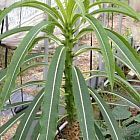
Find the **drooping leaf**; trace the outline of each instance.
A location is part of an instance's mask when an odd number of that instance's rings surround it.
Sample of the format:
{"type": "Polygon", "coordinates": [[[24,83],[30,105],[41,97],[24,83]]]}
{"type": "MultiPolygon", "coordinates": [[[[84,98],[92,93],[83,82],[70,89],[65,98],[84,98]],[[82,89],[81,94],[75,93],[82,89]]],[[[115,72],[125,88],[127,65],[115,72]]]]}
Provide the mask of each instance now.
{"type": "MultiPolygon", "coordinates": [[[[119,76],[115,74],[114,73],[115,79],[115,83],[119,85],[121,87],[126,91],[127,91],[127,92],[129,95],[130,96],[137,102],[140,102],[140,95],[134,87],[128,82],[119,76]]],[[[90,78],[97,77],[107,77],[107,76],[106,72],[97,70],[96,71],[94,70],[89,72],[92,73],[92,76],[91,76],[85,80],[89,80],[90,78]]]]}
{"type": "Polygon", "coordinates": [[[91,50],[99,52],[101,51],[100,48],[96,48],[91,46],[85,45],[81,45],[83,46],[79,46],[78,50],[75,50],[76,52],[75,51],[74,56],[77,56],[83,53],[91,50]]]}
{"type": "Polygon", "coordinates": [[[134,14],[129,11],[125,10],[127,9],[121,8],[112,8],[108,7],[110,8],[101,8],[97,10],[95,10],[89,14],[93,15],[103,13],[107,13],[105,12],[110,13],[114,12],[117,13],[121,13],[128,16],[133,18],[136,19],[137,19],[137,15],[134,14]]]}
{"type": "Polygon", "coordinates": [[[140,15],[135,11],[127,4],[121,1],[115,0],[99,0],[90,5],[90,9],[91,8],[97,5],[108,3],[110,3],[120,7],[121,8],[123,8],[127,10],[129,12],[127,13],[132,13],[135,17],[135,18],[139,20],[140,19],[140,15]]]}
{"type": "Polygon", "coordinates": [[[0,35],[0,40],[4,39],[5,38],[10,36],[11,35],[22,32],[28,31],[33,27],[31,26],[27,26],[25,27],[21,27],[9,30],[10,31],[7,31],[0,35]]]}
{"type": "Polygon", "coordinates": [[[127,96],[117,92],[118,93],[114,92],[104,91],[100,91],[101,93],[105,93],[114,95],[122,99],[127,102],[131,105],[139,110],[140,110],[140,106],[139,102],[137,102],[133,99],[127,96]]]}
{"type": "Polygon", "coordinates": [[[3,81],[6,76],[7,69],[4,69],[0,70],[0,81],[1,83],[2,79],[3,81]]]}
{"type": "Polygon", "coordinates": [[[39,80],[35,81],[30,81],[25,83],[21,85],[16,87],[12,92],[12,93],[16,92],[21,89],[24,88],[29,87],[34,85],[38,85],[43,86],[45,84],[45,80],[39,80]]]}
{"type": "Polygon", "coordinates": [[[126,79],[125,75],[122,69],[115,63],[115,70],[119,76],[120,76],[124,79],[126,79]]]}
{"type": "Polygon", "coordinates": [[[31,137],[32,139],[33,140],[38,140],[39,138],[40,125],[39,121],[35,126],[31,137]]]}
{"type": "Polygon", "coordinates": [[[36,58],[40,58],[44,57],[44,54],[42,53],[36,53],[38,54],[34,53],[33,54],[29,54],[25,57],[24,62],[23,64],[27,63],[32,60],[36,58]]]}
{"type": "Polygon", "coordinates": [[[94,140],[96,139],[95,136],[94,122],[93,115],[93,110],[91,104],[89,93],[87,86],[83,77],[81,73],[78,69],[74,68],[73,67],[72,74],[73,86],[73,90],[74,98],[76,106],[78,117],[80,124],[81,130],[83,134],[83,138],[86,140],[90,140],[90,139],[94,140]]]}
{"type": "Polygon", "coordinates": [[[66,52],[64,47],[58,47],[50,65],[47,78],[47,82],[45,88],[45,93],[43,101],[42,108],[43,113],[42,115],[40,125],[41,123],[40,138],[42,140],[47,140],[54,139],[56,131],[57,120],[58,116],[58,107],[59,103],[60,89],[63,72],[64,67],[65,59],[66,52]]]}
{"type": "Polygon", "coordinates": [[[39,62],[41,63],[35,63],[25,66],[22,70],[21,68],[20,74],[24,72],[29,69],[39,66],[43,66],[48,65],[44,62],[39,62]]]}
{"type": "Polygon", "coordinates": [[[60,16],[58,11],[52,8],[46,4],[38,1],[32,0],[33,1],[29,0],[25,0],[25,1],[16,2],[10,6],[6,8],[1,12],[0,17],[0,24],[2,21],[9,12],[15,8],[22,7],[31,7],[39,9],[48,14],[57,22],[58,18],[61,20],[62,20],[61,16],[60,16]]]}
{"type": "Polygon", "coordinates": [[[0,136],[1,136],[5,133],[18,121],[24,116],[25,112],[23,111],[19,113],[13,117],[6,123],[2,126],[0,128],[0,136]]]}
{"type": "MultiPolygon", "coordinates": [[[[121,40],[121,43],[122,41],[127,48],[128,49],[132,52],[134,57],[139,61],[140,61],[140,57],[137,52],[130,44],[127,40],[126,38],[125,38],[121,35],[116,32],[112,31],[113,30],[105,29],[109,31],[107,32],[111,32],[111,33],[115,35],[113,36],[117,36],[115,37],[119,39],[117,40],[121,40]]],[[[113,38],[113,37],[112,36],[112,38],[113,38]]]]}
{"type": "Polygon", "coordinates": [[[104,101],[100,96],[101,95],[97,95],[99,94],[95,92],[97,91],[93,91],[92,89],[89,89],[90,92],[92,96],[96,101],[101,111],[105,121],[106,121],[107,124],[109,128],[110,132],[111,135],[113,140],[123,140],[123,137],[119,128],[116,121],[114,119],[113,114],[112,116],[111,112],[104,101]]]}
{"type": "Polygon", "coordinates": [[[35,116],[41,105],[42,100],[44,95],[44,89],[42,89],[35,98],[29,106],[27,110],[26,109],[25,114],[20,123],[18,127],[15,135],[14,140],[24,140],[26,137],[28,133],[28,129],[29,130],[31,125],[35,118],[35,116]]]}
{"type": "Polygon", "coordinates": [[[114,46],[117,50],[119,54],[118,55],[122,58],[126,59],[125,60],[125,62],[127,62],[129,66],[138,76],[139,78],[140,76],[140,58],[136,52],[135,52],[134,48],[131,47],[129,43],[125,40],[126,39],[122,37],[118,34],[113,31],[109,30],[106,30],[109,37],[115,44],[115,46],[114,46]],[[122,54],[122,57],[121,56],[122,54]]]}
{"type": "Polygon", "coordinates": [[[96,138],[98,140],[105,140],[105,138],[102,133],[100,127],[99,129],[98,123],[97,125],[95,121],[95,126],[96,138]]]}
{"type": "Polygon", "coordinates": [[[13,90],[16,78],[19,71],[19,69],[24,60],[25,57],[28,52],[28,48],[29,49],[38,33],[45,27],[50,24],[52,23],[46,21],[42,21],[42,22],[32,28],[29,32],[24,38],[16,50],[13,56],[10,64],[7,70],[8,76],[7,74],[6,79],[3,89],[1,93],[0,102],[0,108],[2,108],[2,107],[7,99],[8,99],[11,93],[11,90],[13,90]]]}
{"type": "Polygon", "coordinates": [[[4,105],[4,110],[10,109],[22,106],[27,106],[32,102],[30,101],[22,101],[24,102],[20,102],[9,104],[5,106],[4,105]]]}
{"type": "Polygon", "coordinates": [[[115,62],[112,50],[110,45],[109,42],[107,35],[104,29],[97,19],[96,19],[90,15],[86,15],[86,18],[89,22],[92,28],[95,30],[96,34],[101,46],[101,50],[103,57],[103,58],[105,65],[106,72],[108,76],[109,81],[112,88],[113,88],[114,82],[114,78],[115,66],[115,62]]]}

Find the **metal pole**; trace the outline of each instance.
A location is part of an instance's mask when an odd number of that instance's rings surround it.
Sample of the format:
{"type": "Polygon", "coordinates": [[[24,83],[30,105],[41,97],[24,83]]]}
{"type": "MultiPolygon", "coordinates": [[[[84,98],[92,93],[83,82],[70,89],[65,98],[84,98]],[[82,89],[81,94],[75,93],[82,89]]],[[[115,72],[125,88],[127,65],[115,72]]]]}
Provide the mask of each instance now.
{"type": "MultiPolygon", "coordinates": [[[[8,62],[8,48],[6,48],[5,51],[5,68],[7,68],[8,62]]],[[[6,31],[8,31],[8,16],[6,16],[6,31]]]]}
{"type": "MultiPolygon", "coordinates": [[[[1,35],[3,33],[4,25],[4,19],[2,20],[1,29],[1,35]]],[[[1,61],[1,65],[3,65],[3,61],[1,61]]],[[[0,46],[2,43],[0,39],[0,41],[0,46]]]]}
{"type": "MultiPolygon", "coordinates": [[[[7,68],[8,62],[8,48],[6,48],[5,53],[5,68],[7,68]]],[[[6,31],[10,30],[9,29],[8,16],[7,14],[5,21],[6,31]]],[[[13,116],[14,116],[14,112],[12,108],[11,111],[13,116]]],[[[9,103],[12,104],[11,101],[11,99],[9,99],[9,103]]]]}
{"type": "MultiPolygon", "coordinates": [[[[19,22],[19,27],[21,27],[22,21],[22,6],[20,9],[19,22]]],[[[21,100],[23,103],[24,100],[23,89],[21,87],[21,100]]],[[[23,79],[21,74],[20,75],[20,82],[21,86],[23,83],[23,79]]],[[[21,73],[21,68],[20,67],[20,71],[21,73]]],[[[24,108],[24,106],[21,107],[24,108]]],[[[22,3],[22,0],[21,1],[22,3]]]]}
{"type": "MultiPolygon", "coordinates": [[[[45,65],[44,72],[44,78],[42,79],[46,80],[47,78],[48,68],[48,62],[49,48],[49,39],[45,39],[44,42],[44,50],[45,56],[44,60],[45,58],[45,62],[47,65],[45,65]]],[[[49,5],[50,7],[51,5],[51,0],[46,0],[45,3],[49,5]]],[[[44,15],[46,21],[47,19],[48,21],[48,15],[44,15]]]]}

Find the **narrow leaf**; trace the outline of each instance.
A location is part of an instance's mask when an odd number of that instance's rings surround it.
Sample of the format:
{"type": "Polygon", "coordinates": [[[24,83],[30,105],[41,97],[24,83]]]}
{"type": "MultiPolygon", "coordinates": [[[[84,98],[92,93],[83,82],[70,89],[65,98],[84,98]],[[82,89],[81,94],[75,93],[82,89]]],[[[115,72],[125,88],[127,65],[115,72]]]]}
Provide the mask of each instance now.
{"type": "Polygon", "coordinates": [[[63,4],[62,4],[61,0],[56,0],[54,1],[58,4],[57,5],[59,8],[63,16],[65,22],[67,20],[66,11],[64,8],[63,4]]]}
{"type": "Polygon", "coordinates": [[[92,4],[91,4],[90,8],[92,8],[94,6],[107,3],[111,3],[115,5],[121,7],[119,8],[124,8],[125,9],[130,13],[132,13],[135,17],[135,18],[139,20],[140,19],[140,15],[135,11],[127,4],[124,2],[116,0],[99,0],[97,1],[92,4]]]}
{"type": "Polygon", "coordinates": [[[8,31],[7,31],[4,33],[0,35],[0,40],[1,40],[5,38],[10,36],[11,35],[22,32],[28,31],[33,27],[29,26],[25,26],[27,27],[23,27],[12,29],[8,31]]]}
{"type": "Polygon", "coordinates": [[[3,20],[5,16],[12,10],[19,7],[31,7],[39,9],[48,14],[57,22],[59,17],[60,20],[62,20],[61,16],[57,13],[60,13],[56,10],[52,8],[46,4],[38,1],[32,0],[34,1],[29,0],[25,0],[25,1],[16,2],[10,6],[6,8],[1,12],[0,17],[0,23],[2,22],[2,18],[3,20]]]}
{"type": "MultiPolygon", "coordinates": [[[[140,102],[140,95],[134,87],[128,82],[119,76],[115,74],[114,73],[115,79],[115,83],[121,87],[126,91],[127,91],[127,92],[135,101],[140,102]]],[[[91,74],[92,72],[92,76],[86,79],[87,80],[88,80],[94,77],[107,77],[107,76],[106,72],[102,71],[97,71],[99,70],[95,71],[90,71],[91,74]]]]}
{"type": "Polygon", "coordinates": [[[137,15],[134,14],[129,11],[125,10],[127,9],[121,8],[101,8],[99,9],[94,11],[89,14],[93,15],[101,13],[105,13],[105,12],[109,13],[110,12],[111,13],[116,12],[117,13],[121,13],[128,16],[133,18],[136,19],[137,19],[137,15]]]}
{"type": "Polygon", "coordinates": [[[4,110],[10,109],[23,106],[27,106],[32,102],[30,101],[22,101],[24,102],[19,102],[6,105],[4,108],[4,110]]]}
{"type": "Polygon", "coordinates": [[[123,71],[116,63],[115,61],[115,70],[119,76],[120,76],[124,79],[126,79],[125,75],[123,71]]]}
{"type": "Polygon", "coordinates": [[[85,0],[75,0],[75,2],[81,11],[83,16],[84,16],[86,11],[85,8],[83,1],[85,0]]]}
{"type": "Polygon", "coordinates": [[[95,30],[96,34],[101,46],[101,50],[103,57],[105,65],[106,72],[108,76],[109,81],[112,88],[113,88],[114,83],[114,79],[115,65],[115,59],[114,61],[113,53],[111,47],[109,43],[109,40],[106,33],[104,29],[97,19],[96,19],[90,15],[86,15],[86,18],[89,22],[92,28],[95,30]]]}
{"type": "Polygon", "coordinates": [[[95,126],[96,138],[98,140],[105,140],[105,138],[102,133],[101,130],[97,124],[95,122],[95,126]]]}
{"type": "Polygon", "coordinates": [[[80,124],[81,130],[83,134],[83,138],[86,140],[90,140],[90,139],[94,140],[96,139],[95,136],[94,122],[93,115],[93,111],[91,103],[88,89],[84,79],[81,73],[78,69],[74,68],[73,67],[72,74],[73,86],[73,90],[74,98],[76,106],[78,117],[80,124]]]}
{"type": "Polygon", "coordinates": [[[34,53],[33,54],[29,54],[25,57],[24,62],[24,64],[27,63],[32,60],[36,58],[40,58],[44,57],[44,54],[42,53],[36,53],[38,54],[34,53]]]}
{"type": "Polygon", "coordinates": [[[86,13],[90,12],[89,11],[90,0],[84,0],[83,4],[84,3],[86,13]]]}
{"type": "Polygon", "coordinates": [[[4,105],[5,101],[10,97],[11,91],[14,87],[15,82],[17,75],[19,71],[19,69],[24,60],[25,57],[28,52],[28,48],[29,49],[38,33],[45,27],[50,24],[50,23],[51,22],[43,21],[31,29],[28,33],[24,38],[16,50],[13,56],[10,64],[7,70],[8,75],[6,76],[6,80],[1,94],[0,103],[0,108],[4,105]]]}
{"type": "Polygon", "coordinates": [[[24,116],[25,112],[23,111],[19,113],[13,117],[6,123],[2,126],[0,128],[0,136],[1,136],[5,133],[18,121],[20,120],[18,119],[20,119],[24,116]]]}
{"type": "Polygon", "coordinates": [[[140,59],[139,55],[135,52],[134,48],[131,47],[129,43],[124,39],[126,38],[124,38],[113,31],[109,30],[106,30],[109,37],[115,44],[114,48],[115,47],[117,49],[118,53],[121,53],[123,58],[124,56],[125,58],[130,65],[132,70],[136,71],[135,72],[138,76],[139,78],[140,76],[140,59]]]}
{"type": "Polygon", "coordinates": [[[111,113],[111,112],[104,101],[98,94],[99,93],[97,93],[91,89],[89,89],[90,92],[93,97],[96,101],[101,111],[105,121],[106,121],[107,124],[109,128],[110,132],[111,135],[113,140],[123,140],[123,137],[121,132],[119,128],[118,127],[117,123],[114,118],[112,114],[111,113]]]}
{"type": "Polygon", "coordinates": [[[2,79],[3,81],[6,76],[7,69],[4,69],[0,70],[0,81],[1,83],[2,79]]]}
{"type": "Polygon", "coordinates": [[[44,93],[44,89],[42,89],[35,98],[30,105],[26,111],[24,116],[21,121],[18,127],[15,135],[14,140],[25,140],[26,137],[28,133],[28,129],[29,130],[32,123],[35,118],[35,116],[37,112],[38,111],[40,106],[41,106],[41,104],[43,97],[44,93]]]}
{"type": "Polygon", "coordinates": [[[63,72],[64,67],[65,59],[66,52],[64,47],[58,47],[50,65],[48,73],[47,82],[45,87],[45,93],[43,101],[42,108],[43,113],[41,118],[41,122],[40,139],[43,140],[53,140],[55,136],[57,123],[58,113],[59,98],[60,94],[60,89],[63,72]]]}

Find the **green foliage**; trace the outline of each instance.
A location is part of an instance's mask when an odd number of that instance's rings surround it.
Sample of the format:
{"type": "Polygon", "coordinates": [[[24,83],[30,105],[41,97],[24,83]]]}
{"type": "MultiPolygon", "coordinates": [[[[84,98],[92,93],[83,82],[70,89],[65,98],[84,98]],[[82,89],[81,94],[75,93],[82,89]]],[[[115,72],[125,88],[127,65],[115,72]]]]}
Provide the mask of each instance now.
{"type": "MultiPolygon", "coordinates": [[[[32,27],[28,26],[26,27],[16,28],[4,33],[5,34],[0,35],[0,39],[3,39],[17,33],[28,31],[27,35],[22,40],[17,48],[7,69],[0,71],[0,82],[5,83],[0,94],[0,108],[10,108],[25,104],[30,105],[27,109],[14,117],[8,122],[0,128],[0,136],[4,134],[14,123],[21,119],[20,124],[14,137],[15,140],[25,140],[28,134],[28,132],[34,120],[38,119],[39,121],[33,129],[31,133],[36,133],[32,139],[53,140],[56,134],[57,122],[59,118],[59,114],[58,112],[61,94],[61,90],[65,92],[63,95],[65,98],[65,103],[69,124],[77,118],[80,124],[80,128],[82,132],[83,139],[87,140],[100,139],[105,139],[100,128],[96,123],[94,117],[94,112],[90,98],[90,94],[94,98],[96,103],[100,109],[109,131],[113,140],[123,140],[125,136],[121,132],[122,129],[119,128],[117,123],[108,106],[101,96],[99,94],[102,90],[94,89],[88,89],[85,78],[83,76],[80,70],[73,65],[73,58],[87,51],[92,50],[98,51],[102,55],[105,66],[105,71],[88,71],[92,73],[92,77],[88,77],[88,79],[95,77],[106,77],[109,81],[111,91],[107,91],[107,93],[117,96],[130,103],[139,109],[140,99],[140,95],[136,89],[128,82],[118,65],[115,66],[115,58],[122,61],[124,65],[128,66],[131,70],[135,72],[136,76],[140,79],[140,57],[130,45],[128,41],[116,32],[104,28],[98,19],[94,17],[97,13],[108,12],[119,12],[139,20],[140,19],[140,15],[137,13],[125,3],[115,0],[100,0],[90,3],[89,0],[68,0],[63,3],[59,0],[56,0],[57,7],[51,8],[53,7],[41,2],[32,0],[26,0],[19,2],[17,2],[10,6],[0,12],[0,24],[5,16],[12,10],[19,7],[32,7],[40,10],[49,15],[48,21],[43,21],[32,27]],[[47,78],[43,81],[35,81],[29,82],[17,87],[15,83],[20,73],[19,68],[31,60],[38,57],[42,57],[42,54],[34,55],[29,55],[29,53],[36,44],[37,43],[46,38],[52,40],[57,43],[58,46],[49,67],[47,78]],[[32,102],[26,102],[4,107],[5,101],[9,99],[13,92],[30,85],[38,84],[38,83],[42,85],[43,89],[38,94],[32,102]],[[74,49],[76,43],[86,34],[94,31],[98,39],[100,48],[95,48],[91,46],[81,47],[75,52],[74,49]],[[125,95],[117,93],[113,93],[114,84],[116,84],[123,88],[131,98],[125,95]],[[101,5],[105,3],[117,5],[113,8],[109,8],[103,9],[101,5]],[[56,37],[54,31],[55,27],[59,28],[63,37],[56,37]],[[114,54],[114,49],[119,49],[119,50],[123,57],[119,58],[115,52],[114,54]],[[101,7],[90,14],[90,9],[96,6],[101,7]],[[80,30],[80,25],[86,22],[89,24],[81,29],[80,30]],[[46,37],[39,36],[40,31],[46,33],[46,37]],[[113,49],[110,45],[110,40],[112,40],[114,44],[113,49]],[[118,75],[114,74],[116,70],[118,75]],[[39,116],[37,115],[41,108],[39,116]]],[[[129,118],[130,114],[123,108],[116,107],[113,112],[116,114],[117,119],[129,118]],[[123,111],[124,114],[120,113],[123,111]]],[[[31,64],[27,67],[25,67],[24,71],[34,66],[31,64]]],[[[134,120],[139,121],[139,116],[134,120]]],[[[34,64],[37,66],[41,64],[34,64]]]]}
{"type": "Polygon", "coordinates": [[[118,106],[114,107],[112,112],[115,119],[117,120],[121,120],[129,118],[131,116],[131,112],[129,110],[128,112],[128,107],[127,107],[118,106]]]}

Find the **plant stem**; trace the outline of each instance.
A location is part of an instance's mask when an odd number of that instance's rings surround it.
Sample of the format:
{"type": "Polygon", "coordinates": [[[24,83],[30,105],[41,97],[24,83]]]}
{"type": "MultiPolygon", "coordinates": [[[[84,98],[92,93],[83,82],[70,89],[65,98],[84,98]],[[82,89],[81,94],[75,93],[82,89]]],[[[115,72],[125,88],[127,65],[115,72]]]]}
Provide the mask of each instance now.
{"type": "Polygon", "coordinates": [[[74,45],[72,41],[71,40],[71,33],[68,32],[66,39],[66,51],[67,49],[66,54],[65,69],[64,74],[65,72],[65,94],[66,94],[65,96],[66,108],[68,115],[69,122],[70,122],[74,121],[75,117],[75,108],[74,99],[72,87],[72,64],[73,62],[72,49],[74,45]]]}

